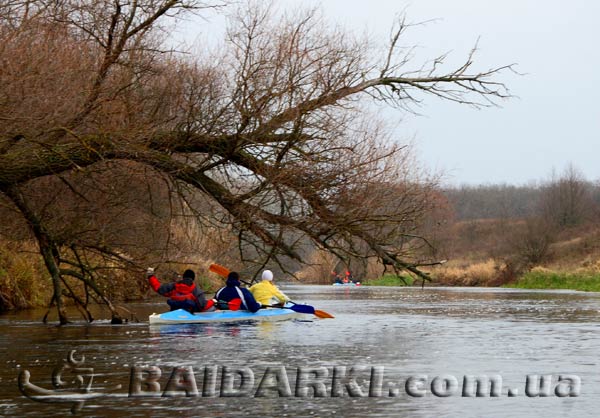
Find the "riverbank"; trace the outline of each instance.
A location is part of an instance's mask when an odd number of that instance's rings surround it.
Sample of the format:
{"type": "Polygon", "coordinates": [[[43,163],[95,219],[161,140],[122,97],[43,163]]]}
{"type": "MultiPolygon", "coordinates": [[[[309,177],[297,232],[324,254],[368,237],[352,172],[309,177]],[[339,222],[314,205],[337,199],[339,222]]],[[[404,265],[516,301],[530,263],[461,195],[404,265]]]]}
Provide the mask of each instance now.
{"type": "Polygon", "coordinates": [[[565,273],[539,269],[534,269],[524,275],[515,282],[505,285],[504,287],[527,289],[564,289],[595,292],[600,292],[600,273],[586,272],[565,273]]]}
{"type": "MultiPolygon", "coordinates": [[[[600,271],[596,266],[585,268],[575,268],[565,271],[541,267],[535,267],[529,271],[520,274],[515,278],[505,273],[508,266],[489,260],[483,262],[469,264],[462,267],[447,267],[429,272],[434,280],[425,284],[427,286],[474,287],[497,287],[548,290],[559,289],[595,292],[600,292],[600,271]]],[[[387,274],[376,279],[362,281],[362,285],[369,286],[411,286],[416,284],[420,285],[420,280],[407,275],[401,276],[387,274]]]]}
{"type": "Polygon", "coordinates": [[[451,250],[443,255],[451,261],[443,265],[432,267],[428,272],[439,285],[451,286],[509,287],[527,289],[567,289],[585,291],[600,291],[600,228],[593,224],[589,224],[563,230],[556,234],[551,242],[537,241],[530,238],[515,242],[506,231],[520,228],[527,232],[527,226],[516,221],[504,222],[489,220],[481,220],[461,223],[454,226],[451,250]]]}
{"type": "Polygon", "coordinates": [[[553,268],[537,266],[527,271],[516,273],[504,264],[488,260],[483,262],[470,264],[463,267],[452,267],[430,272],[434,279],[433,283],[446,286],[489,287],[496,287],[549,290],[556,289],[564,289],[584,291],[600,292],[600,271],[596,265],[589,265],[585,267],[560,265],[553,268]]]}

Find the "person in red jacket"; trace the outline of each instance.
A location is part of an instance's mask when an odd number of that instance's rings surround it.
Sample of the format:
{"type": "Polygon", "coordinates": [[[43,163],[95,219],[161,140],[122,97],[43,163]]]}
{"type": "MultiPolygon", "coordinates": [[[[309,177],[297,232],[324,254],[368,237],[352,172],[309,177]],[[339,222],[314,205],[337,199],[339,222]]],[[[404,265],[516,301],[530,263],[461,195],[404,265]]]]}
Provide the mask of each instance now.
{"type": "Polygon", "coordinates": [[[161,284],[155,275],[153,268],[149,268],[147,272],[147,276],[149,283],[153,290],[162,295],[169,298],[167,302],[171,309],[171,311],[179,309],[183,309],[191,313],[200,312],[208,308],[203,292],[199,288],[194,282],[195,274],[192,270],[186,270],[183,274],[182,279],[176,282],[161,284]]]}

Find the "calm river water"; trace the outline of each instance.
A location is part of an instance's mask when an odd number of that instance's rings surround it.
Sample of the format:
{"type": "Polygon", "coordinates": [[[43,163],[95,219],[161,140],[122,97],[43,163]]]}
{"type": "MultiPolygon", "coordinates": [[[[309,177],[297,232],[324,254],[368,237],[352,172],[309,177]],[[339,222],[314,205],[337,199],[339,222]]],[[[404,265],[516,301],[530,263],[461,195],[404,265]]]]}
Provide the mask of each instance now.
{"type": "Polygon", "coordinates": [[[595,417],[600,415],[600,293],[458,288],[400,288],[312,286],[281,286],[295,301],[307,303],[333,314],[335,319],[291,321],[229,325],[148,326],[147,315],[167,310],[164,301],[128,305],[143,322],[112,326],[107,320],[61,327],[39,323],[43,312],[28,312],[0,316],[1,343],[0,394],[0,416],[70,416],[72,406],[79,416],[130,417],[214,416],[225,417],[253,416],[430,417],[549,417],[560,416],[595,417]],[[21,395],[17,376],[28,371],[31,383],[52,390],[52,373],[65,365],[70,350],[76,350],[72,358],[85,363],[68,365],[59,376],[65,388],[73,388],[78,375],[82,378],[79,388],[89,388],[88,398],[44,398],[64,402],[43,403],[21,395]],[[471,376],[486,377],[503,388],[495,396],[490,396],[491,385],[476,398],[471,376]],[[537,376],[547,376],[540,390],[537,376]],[[526,393],[527,376],[531,381],[526,393]],[[532,396],[540,392],[550,396],[532,396]]]}

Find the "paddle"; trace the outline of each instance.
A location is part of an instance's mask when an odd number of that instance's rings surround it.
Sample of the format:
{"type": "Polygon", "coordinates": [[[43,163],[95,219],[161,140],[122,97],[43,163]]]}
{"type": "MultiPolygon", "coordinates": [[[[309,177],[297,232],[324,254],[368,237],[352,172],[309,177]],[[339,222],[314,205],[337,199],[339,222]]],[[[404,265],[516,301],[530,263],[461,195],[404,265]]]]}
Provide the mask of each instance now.
{"type": "MultiPolygon", "coordinates": [[[[285,309],[289,309],[293,310],[298,313],[313,314],[320,318],[334,318],[334,316],[326,312],[321,310],[317,310],[313,307],[309,305],[296,304],[296,303],[289,301],[294,305],[291,307],[284,307],[285,309]]],[[[226,278],[229,274],[230,270],[223,266],[215,263],[209,266],[209,271],[213,272],[217,274],[222,277],[226,278]]],[[[262,305],[264,306],[273,307],[277,307],[275,306],[262,305]]],[[[243,283],[248,284],[247,281],[243,283]]]]}
{"type": "Polygon", "coordinates": [[[290,309],[296,311],[294,312],[309,314],[315,314],[316,310],[312,306],[308,305],[295,304],[291,307],[289,307],[278,305],[262,305],[263,308],[269,308],[290,309]]]}

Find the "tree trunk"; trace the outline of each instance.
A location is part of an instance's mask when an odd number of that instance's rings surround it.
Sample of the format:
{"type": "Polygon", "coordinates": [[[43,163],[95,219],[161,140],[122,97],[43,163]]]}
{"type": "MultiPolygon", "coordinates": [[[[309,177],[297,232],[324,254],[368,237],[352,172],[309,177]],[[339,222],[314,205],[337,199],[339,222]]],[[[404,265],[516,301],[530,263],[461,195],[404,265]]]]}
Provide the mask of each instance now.
{"type": "Polygon", "coordinates": [[[59,321],[61,325],[67,324],[68,320],[62,297],[62,288],[60,270],[59,265],[60,255],[57,244],[48,233],[35,213],[29,206],[23,197],[18,188],[13,186],[5,189],[4,192],[12,201],[27,221],[38,242],[39,249],[47,269],[51,276],[53,285],[53,295],[52,299],[56,304],[59,321]]]}

